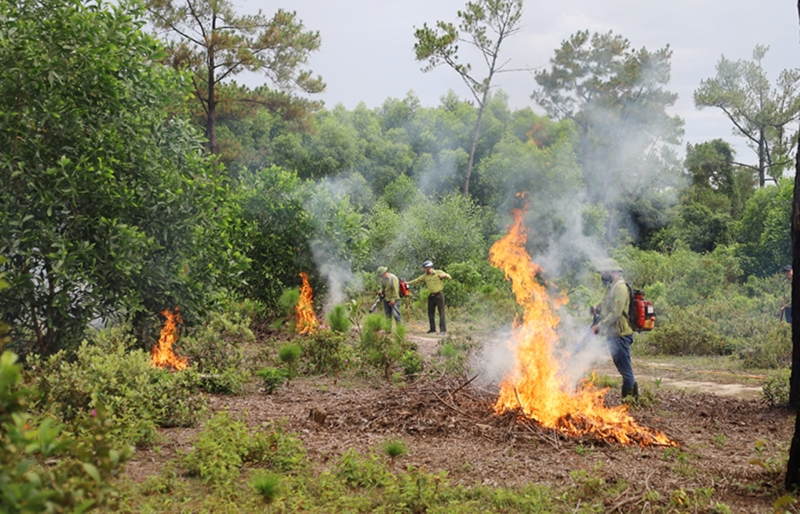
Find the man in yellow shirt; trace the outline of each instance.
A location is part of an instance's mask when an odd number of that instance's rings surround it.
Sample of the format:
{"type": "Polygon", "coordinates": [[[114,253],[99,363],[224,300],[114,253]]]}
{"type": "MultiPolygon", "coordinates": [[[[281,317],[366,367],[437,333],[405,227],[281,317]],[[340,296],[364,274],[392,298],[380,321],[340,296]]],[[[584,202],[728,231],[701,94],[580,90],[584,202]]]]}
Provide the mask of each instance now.
{"type": "Polygon", "coordinates": [[[446,333],[445,303],[443,291],[444,285],[443,281],[451,279],[451,276],[442,270],[434,270],[433,264],[430,260],[426,260],[423,264],[424,274],[408,283],[410,287],[424,282],[429,293],[428,300],[428,313],[430,328],[428,333],[436,333],[435,312],[438,307],[440,324],[439,322],[440,332],[446,333]]]}

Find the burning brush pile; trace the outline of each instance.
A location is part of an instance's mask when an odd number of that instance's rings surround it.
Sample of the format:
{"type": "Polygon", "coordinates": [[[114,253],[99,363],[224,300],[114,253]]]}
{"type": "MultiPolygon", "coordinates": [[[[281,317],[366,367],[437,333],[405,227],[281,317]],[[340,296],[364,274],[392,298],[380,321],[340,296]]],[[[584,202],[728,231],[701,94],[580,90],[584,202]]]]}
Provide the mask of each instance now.
{"type": "Polygon", "coordinates": [[[550,298],[546,288],[535,279],[542,269],[532,261],[525,248],[527,233],[522,221],[526,210],[513,210],[514,222],[508,234],[494,244],[490,251],[490,263],[505,272],[506,279],[510,279],[516,300],[523,308],[522,318],[515,321],[512,333],[513,340],[514,364],[508,376],[501,382],[499,396],[493,408],[498,415],[510,412],[518,412],[527,419],[571,437],[587,436],[628,445],[677,445],[661,432],[639,426],[629,413],[626,405],[606,407],[603,401],[608,389],[596,389],[591,383],[582,383],[577,390],[572,390],[554,352],[559,338],[558,327],[560,319],[555,310],[566,303],[566,298],[550,298]]]}

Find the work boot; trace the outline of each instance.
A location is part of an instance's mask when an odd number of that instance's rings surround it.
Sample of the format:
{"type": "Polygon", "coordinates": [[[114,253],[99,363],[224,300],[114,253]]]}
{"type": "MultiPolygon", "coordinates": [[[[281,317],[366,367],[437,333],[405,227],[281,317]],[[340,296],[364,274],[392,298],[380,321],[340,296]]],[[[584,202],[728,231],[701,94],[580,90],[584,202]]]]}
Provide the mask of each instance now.
{"type": "Polygon", "coordinates": [[[636,387],[634,384],[634,388],[631,388],[623,386],[622,389],[621,395],[623,400],[629,396],[631,396],[635,394],[634,392],[636,387]]]}
{"type": "Polygon", "coordinates": [[[638,399],[639,395],[638,387],[638,383],[636,382],[635,381],[633,388],[632,393],[635,398],[638,399]]]}

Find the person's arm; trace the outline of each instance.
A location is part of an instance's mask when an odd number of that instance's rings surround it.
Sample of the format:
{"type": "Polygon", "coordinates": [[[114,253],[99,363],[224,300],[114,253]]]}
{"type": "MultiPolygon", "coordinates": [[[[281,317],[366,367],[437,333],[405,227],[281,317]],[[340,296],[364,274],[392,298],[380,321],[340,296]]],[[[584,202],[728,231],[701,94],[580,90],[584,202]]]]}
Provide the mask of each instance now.
{"type": "Polygon", "coordinates": [[[449,274],[443,271],[439,270],[436,271],[436,272],[439,278],[443,280],[448,280],[452,278],[449,274]]]}
{"type": "Polygon", "coordinates": [[[425,278],[425,274],[422,275],[408,282],[408,286],[413,286],[424,282],[425,278]]]}

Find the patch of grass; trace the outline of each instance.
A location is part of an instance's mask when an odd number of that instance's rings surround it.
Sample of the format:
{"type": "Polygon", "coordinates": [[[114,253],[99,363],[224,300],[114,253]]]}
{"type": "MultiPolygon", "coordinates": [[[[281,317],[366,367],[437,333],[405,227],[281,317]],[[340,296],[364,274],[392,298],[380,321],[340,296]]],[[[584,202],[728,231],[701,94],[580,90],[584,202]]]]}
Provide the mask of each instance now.
{"type": "Polygon", "coordinates": [[[390,439],[383,444],[383,448],[384,452],[390,459],[393,464],[395,460],[398,457],[406,455],[408,453],[408,449],[406,445],[402,440],[396,439],[390,439]]]}
{"type": "Polygon", "coordinates": [[[266,505],[271,505],[275,500],[280,489],[281,479],[281,475],[274,473],[268,473],[261,471],[255,474],[251,480],[250,483],[252,487],[258,494],[266,505]]]}
{"type": "Polygon", "coordinates": [[[712,443],[713,443],[715,447],[720,449],[724,447],[728,441],[728,437],[724,434],[719,433],[721,434],[715,434],[712,438],[712,443]]]}

